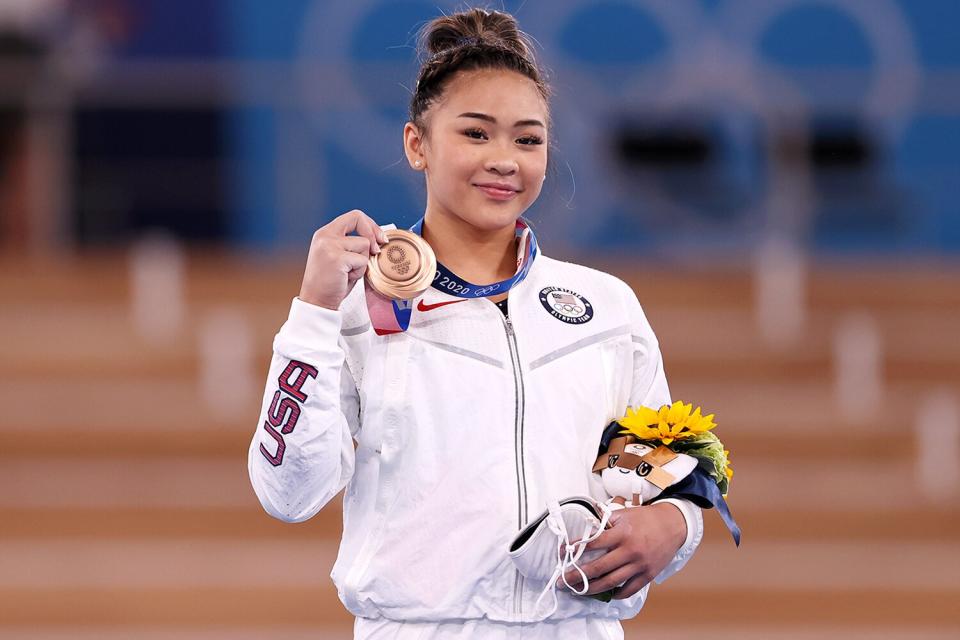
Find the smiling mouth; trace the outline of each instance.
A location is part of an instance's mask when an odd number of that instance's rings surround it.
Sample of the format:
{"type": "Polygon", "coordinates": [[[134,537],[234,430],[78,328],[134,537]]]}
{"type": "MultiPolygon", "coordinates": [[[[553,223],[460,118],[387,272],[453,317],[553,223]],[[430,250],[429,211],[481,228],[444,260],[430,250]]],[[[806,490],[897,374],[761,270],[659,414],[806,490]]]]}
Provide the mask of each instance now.
{"type": "Polygon", "coordinates": [[[481,185],[479,184],[475,186],[489,197],[496,200],[508,200],[516,196],[519,192],[518,190],[506,187],[500,187],[492,185],[481,185]]]}

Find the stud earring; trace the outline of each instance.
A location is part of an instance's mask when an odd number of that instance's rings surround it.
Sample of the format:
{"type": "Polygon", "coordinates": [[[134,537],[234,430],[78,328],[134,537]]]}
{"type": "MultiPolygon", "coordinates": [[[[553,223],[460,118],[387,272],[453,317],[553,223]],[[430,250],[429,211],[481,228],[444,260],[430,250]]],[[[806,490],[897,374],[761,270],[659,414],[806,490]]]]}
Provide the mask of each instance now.
{"type": "Polygon", "coordinates": [[[420,160],[416,160],[414,164],[417,169],[421,168],[422,166],[422,161],[420,160]]]}

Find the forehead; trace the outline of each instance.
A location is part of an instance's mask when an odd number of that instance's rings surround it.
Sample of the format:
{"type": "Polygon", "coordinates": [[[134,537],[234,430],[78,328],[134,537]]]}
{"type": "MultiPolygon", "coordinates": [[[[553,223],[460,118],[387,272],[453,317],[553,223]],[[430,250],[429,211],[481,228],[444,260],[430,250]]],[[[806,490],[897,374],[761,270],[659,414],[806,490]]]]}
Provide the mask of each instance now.
{"type": "Polygon", "coordinates": [[[546,122],[547,107],[535,83],[530,79],[514,71],[495,69],[483,69],[459,72],[453,77],[444,89],[442,100],[435,105],[436,114],[454,118],[461,113],[476,112],[493,116],[499,121],[512,123],[519,120],[536,119],[546,122]]]}

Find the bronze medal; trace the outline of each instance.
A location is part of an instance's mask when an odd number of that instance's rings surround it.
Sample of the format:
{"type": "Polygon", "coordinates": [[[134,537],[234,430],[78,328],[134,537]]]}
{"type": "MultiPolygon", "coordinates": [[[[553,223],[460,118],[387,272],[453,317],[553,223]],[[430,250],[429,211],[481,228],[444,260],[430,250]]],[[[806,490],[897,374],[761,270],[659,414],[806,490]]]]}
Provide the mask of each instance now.
{"type": "Polygon", "coordinates": [[[373,290],[387,298],[398,300],[407,300],[415,298],[424,292],[432,283],[436,273],[436,257],[430,245],[418,235],[404,230],[395,229],[384,231],[388,242],[381,246],[381,252],[375,256],[371,256],[365,278],[373,290]]]}

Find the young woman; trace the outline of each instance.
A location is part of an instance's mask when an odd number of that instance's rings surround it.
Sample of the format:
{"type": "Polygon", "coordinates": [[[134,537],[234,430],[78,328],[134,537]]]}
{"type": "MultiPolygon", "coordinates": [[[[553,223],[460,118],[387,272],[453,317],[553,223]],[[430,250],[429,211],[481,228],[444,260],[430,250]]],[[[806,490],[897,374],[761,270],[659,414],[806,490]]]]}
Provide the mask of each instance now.
{"type": "Polygon", "coordinates": [[[507,553],[511,538],[554,499],[603,493],[591,471],[603,428],[630,406],[658,407],[670,400],[657,341],[631,288],[610,275],[541,255],[520,216],[537,199],[546,176],[550,122],[548,92],[526,40],[511,15],[478,9],[435,19],[425,30],[426,53],[402,139],[411,169],[424,173],[427,199],[423,222],[416,228],[436,253],[442,276],[415,302],[408,330],[381,335],[372,328],[365,286],[357,284],[386,237],[376,222],[362,211],[348,211],[314,233],[300,293],[276,339],[260,420],[249,454],[249,471],[256,494],[269,514],[291,523],[308,519],[344,487],[344,532],[333,575],[342,603],[356,616],[357,638],[622,638],[620,619],[634,616],[642,606],[650,580],[662,580],[683,566],[703,536],[700,510],[687,501],[671,500],[615,512],[608,528],[588,546],[603,553],[583,566],[592,595],[620,586],[610,603],[561,591],[557,608],[546,620],[535,604],[544,584],[530,584],[516,571],[507,553]]]}

